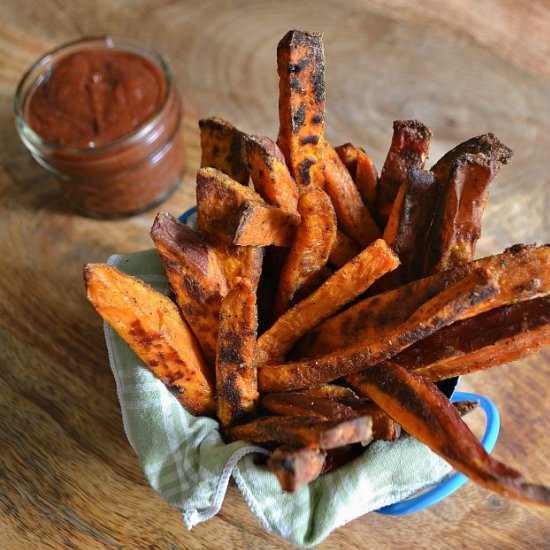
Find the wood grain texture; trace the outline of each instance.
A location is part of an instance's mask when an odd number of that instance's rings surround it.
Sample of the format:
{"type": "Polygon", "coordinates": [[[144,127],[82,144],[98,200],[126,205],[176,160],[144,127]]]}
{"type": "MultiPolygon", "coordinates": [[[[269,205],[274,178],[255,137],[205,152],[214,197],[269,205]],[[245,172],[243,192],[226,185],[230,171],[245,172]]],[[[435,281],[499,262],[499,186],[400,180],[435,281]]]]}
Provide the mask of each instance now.
{"type": "MultiPolygon", "coordinates": [[[[491,130],[516,152],[493,184],[477,255],[495,252],[515,242],[549,242],[550,177],[546,162],[550,147],[550,7],[543,0],[521,3],[509,0],[418,2],[370,0],[325,1],[321,10],[315,0],[178,1],[100,0],[77,2],[3,0],[0,27],[0,357],[0,548],[283,548],[289,546],[264,531],[232,485],[219,516],[187,533],[179,514],[150,489],[125,438],[98,317],[86,302],[80,269],[85,262],[103,261],[113,252],[128,252],[151,247],[148,233],[155,211],[124,221],[105,222],[76,217],[54,183],[29,158],[14,131],[12,111],[13,92],[22,72],[49,47],[85,34],[109,32],[138,39],[168,57],[186,104],[183,133],[188,168],[182,186],[161,209],[178,214],[194,202],[194,175],[200,160],[197,120],[213,114],[228,119],[244,131],[276,137],[277,117],[276,44],[289,28],[301,28],[325,33],[327,72],[327,137],[334,145],[348,141],[365,148],[380,168],[390,143],[393,119],[419,118],[435,131],[429,164],[462,140],[491,130]]],[[[335,531],[319,548],[370,548],[391,549],[408,547],[412,536],[416,548],[548,548],[550,541],[550,513],[503,500],[469,483],[453,496],[427,511],[399,519],[371,514],[335,531]]],[[[550,485],[550,407],[544,391],[550,376],[549,350],[514,364],[473,375],[462,381],[462,388],[483,393],[499,404],[503,428],[494,454],[532,479],[550,485]]],[[[468,421],[481,430],[483,414],[476,410],[468,421]]]]}

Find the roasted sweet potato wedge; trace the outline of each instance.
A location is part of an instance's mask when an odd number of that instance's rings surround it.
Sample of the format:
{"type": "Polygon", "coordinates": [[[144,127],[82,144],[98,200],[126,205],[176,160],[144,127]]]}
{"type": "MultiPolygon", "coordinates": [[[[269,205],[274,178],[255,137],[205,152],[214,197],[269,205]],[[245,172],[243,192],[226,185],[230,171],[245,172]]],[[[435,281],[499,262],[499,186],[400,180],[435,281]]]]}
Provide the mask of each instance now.
{"type": "Polygon", "coordinates": [[[406,179],[399,189],[386,225],[383,238],[399,257],[401,262],[399,268],[379,281],[376,287],[378,291],[388,290],[421,278],[423,272],[422,255],[418,252],[425,249],[427,240],[427,234],[433,219],[434,211],[438,193],[438,186],[434,175],[430,172],[415,168],[411,168],[406,179]]]}
{"type": "Polygon", "coordinates": [[[499,306],[547,295],[550,291],[550,245],[538,246],[516,245],[497,255],[478,260],[467,266],[458,267],[408,284],[385,293],[367,298],[327,320],[311,331],[302,341],[299,346],[300,356],[316,357],[357,344],[362,341],[385,337],[388,332],[401,323],[421,304],[463,277],[473,269],[482,268],[489,268],[497,279],[500,290],[492,299],[482,303],[478,309],[464,312],[458,320],[476,315],[499,306]]]}
{"type": "Polygon", "coordinates": [[[230,123],[217,117],[212,117],[199,120],[201,147],[201,167],[211,167],[220,170],[241,184],[247,185],[249,180],[248,166],[246,158],[246,150],[242,133],[230,123]]]}
{"type": "Polygon", "coordinates": [[[545,346],[550,345],[550,296],[503,306],[465,320],[454,323],[399,354],[392,361],[429,380],[437,381],[489,368],[510,362],[535,352],[545,346]]]}
{"type": "Polygon", "coordinates": [[[257,310],[255,289],[247,279],[241,279],[236,281],[232,289],[222,301],[220,312],[220,324],[216,360],[216,383],[218,398],[217,414],[222,426],[227,426],[244,421],[253,413],[258,396],[257,385],[257,375],[254,359],[254,349],[257,331],[257,310]]]}
{"type": "Polygon", "coordinates": [[[328,263],[336,268],[340,268],[357,255],[358,255],[361,249],[356,245],[354,241],[341,231],[337,231],[335,240],[328,259],[328,263]]]}
{"type": "Polygon", "coordinates": [[[197,175],[197,213],[199,229],[203,230],[226,242],[242,246],[288,246],[292,241],[296,226],[299,222],[299,216],[268,205],[255,191],[237,182],[222,172],[213,168],[201,168],[197,175]]]}
{"type": "Polygon", "coordinates": [[[384,337],[364,340],[352,347],[314,359],[271,365],[259,365],[258,378],[260,390],[264,392],[281,392],[301,389],[310,386],[322,384],[361,370],[391,357],[407,347],[455,321],[461,315],[470,310],[478,309],[480,305],[490,299],[498,292],[498,288],[490,272],[484,269],[479,269],[446,289],[422,305],[413,313],[384,337]]]}
{"type": "Polygon", "coordinates": [[[163,266],[181,312],[199,343],[205,359],[210,366],[214,365],[219,324],[219,311],[222,298],[227,294],[227,284],[214,249],[196,232],[167,213],[158,213],[151,230],[151,236],[159,253],[163,266]]]}
{"type": "Polygon", "coordinates": [[[291,213],[298,214],[297,208],[299,193],[297,185],[290,173],[282,153],[276,143],[267,137],[251,135],[245,137],[250,175],[256,191],[269,204],[291,213]]]}
{"type": "Polygon", "coordinates": [[[333,400],[349,406],[360,405],[363,401],[350,387],[333,384],[323,384],[318,386],[313,386],[294,393],[314,397],[333,400]]]}
{"type": "Polygon", "coordinates": [[[363,403],[353,407],[354,412],[361,416],[370,416],[373,420],[373,440],[382,440],[393,441],[399,439],[401,432],[401,426],[396,422],[383,410],[377,404],[370,402],[372,403],[363,403]]]}
{"type": "Polygon", "coordinates": [[[380,225],[384,226],[389,216],[395,199],[402,184],[407,181],[409,170],[413,168],[423,168],[428,155],[432,134],[431,130],[421,122],[414,120],[398,120],[393,123],[393,133],[392,142],[383,167],[378,184],[376,201],[377,219],[380,225]]]}
{"type": "Polygon", "coordinates": [[[444,270],[472,261],[476,244],[481,232],[482,217],[488,198],[488,186],[500,169],[502,165],[508,163],[513,154],[511,150],[490,133],[470,139],[459,145],[442,157],[431,170],[441,186],[441,191],[426,248],[424,270],[425,275],[444,270]]]}
{"type": "Polygon", "coordinates": [[[214,248],[217,256],[219,264],[223,272],[229,288],[231,288],[235,280],[239,278],[246,278],[250,280],[253,286],[257,286],[261,275],[264,252],[264,247],[241,246],[221,243],[212,244],[217,239],[211,239],[210,242],[214,248]]]}
{"type": "Polygon", "coordinates": [[[257,362],[264,363],[283,358],[286,353],[301,336],[332,314],[364,292],[373,282],[399,265],[399,260],[383,240],[379,239],[366,248],[358,255],[330,277],[317,289],[278,318],[272,327],[259,338],[257,348],[257,362]]]}
{"type": "Polygon", "coordinates": [[[310,292],[322,283],[322,274],[335,240],[337,229],[336,217],[330,199],[322,190],[312,190],[302,194],[299,200],[298,209],[301,216],[301,220],[296,230],[294,240],[280,274],[275,301],[275,316],[277,317],[284,313],[297,299],[302,294],[310,292]]]}
{"type": "Polygon", "coordinates": [[[354,409],[339,402],[325,398],[309,396],[304,393],[298,392],[286,392],[284,393],[272,393],[263,397],[261,401],[262,406],[273,414],[285,416],[314,416],[322,420],[343,420],[357,417],[358,416],[371,416],[366,413],[357,414],[354,409]]]}
{"type": "Polygon", "coordinates": [[[241,440],[257,442],[278,442],[297,447],[311,447],[326,450],[358,442],[366,442],[370,440],[372,435],[372,419],[368,417],[359,417],[342,421],[323,421],[313,416],[271,416],[258,419],[245,424],[227,429],[226,433],[230,440],[241,440]]]}
{"type": "Polygon", "coordinates": [[[375,166],[367,154],[363,149],[357,147],[350,143],[346,143],[340,146],[334,148],[336,152],[352,177],[360,193],[364,203],[372,214],[375,210],[376,190],[378,178],[378,174],[375,166]]]}
{"type": "Polygon", "coordinates": [[[199,347],[192,333],[180,316],[177,306],[168,298],[140,280],[125,274],[113,267],[105,264],[87,264],[84,269],[84,276],[89,300],[104,320],[112,326],[149,368],[167,387],[192,415],[212,415],[215,410],[214,395],[208,370],[202,358],[199,347]]]}
{"type": "Polygon", "coordinates": [[[363,202],[361,196],[348,171],[333,148],[328,143],[323,142],[322,146],[325,152],[324,173],[324,189],[331,198],[338,220],[339,227],[361,247],[367,246],[381,235],[380,231],[369,211],[363,202]]]}
{"type": "Polygon", "coordinates": [[[277,58],[279,81],[279,129],[278,144],[298,185],[303,188],[308,188],[312,185],[318,187],[322,186],[323,179],[323,149],[318,146],[324,135],[325,113],[325,102],[324,51],[321,34],[294,30],[288,32],[280,41],[277,48],[277,58]]]}
{"type": "Polygon", "coordinates": [[[457,470],[485,488],[512,499],[546,506],[550,506],[550,488],[526,482],[518,472],[489,456],[481,444],[462,419],[458,411],[434,385],[411,373],[402,367],[390,362],[384,365],[378,365],[348,378],[353,387],[370,398],[385,411],[409,433],[442,457],[457,470]]]}
{"type": "Polygon", "coordinates": [[[312,448],[304,448],[296,449],[282,446],[274,450],[267,463],[268,467],[277,477],[283,491],[294,492],[302,486],[314,480],[321,474],[325,460],[326,453],[318,449],[312,448]]]}

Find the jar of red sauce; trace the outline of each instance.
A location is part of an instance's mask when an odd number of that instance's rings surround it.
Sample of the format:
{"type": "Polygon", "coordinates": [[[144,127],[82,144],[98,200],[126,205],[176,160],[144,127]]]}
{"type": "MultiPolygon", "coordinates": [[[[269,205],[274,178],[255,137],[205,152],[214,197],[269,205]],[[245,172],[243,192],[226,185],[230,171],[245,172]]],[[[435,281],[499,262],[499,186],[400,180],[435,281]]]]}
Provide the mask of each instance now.
{"type": "Polygon", "coordinates": [[[69,198],[82,213],[96,217],[116,217],[135,214],[153,207],[167,198],[178,185],[183,167],[183,154],[181,138],[181,103],[168,66],[159,55],[127,40],[103,36],[82,39],[62,46],[39,59],[24,75],[17,89],[15,100],[16,125],[21,139],[36,162],[56,177],[69,198]]]}

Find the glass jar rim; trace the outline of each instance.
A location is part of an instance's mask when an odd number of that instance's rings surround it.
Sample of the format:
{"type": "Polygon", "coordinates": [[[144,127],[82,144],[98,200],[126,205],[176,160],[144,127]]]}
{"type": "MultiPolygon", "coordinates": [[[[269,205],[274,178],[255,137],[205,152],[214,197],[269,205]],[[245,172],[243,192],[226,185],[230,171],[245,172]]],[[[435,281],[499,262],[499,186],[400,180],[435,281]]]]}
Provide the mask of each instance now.
{"type": "Polygon", "coordinates": [[[167,63],[157,52],[141,45],[133,40],[111,35],[93,35],[83,37],[63,44],[49,51],[40,57],[23,75],[17,86],[14,99],[14,108],[18,130],[22,139],[26,144],[38,147],[52,154],[62,152],[70,154],[87,155],[94,155],[115,150],[122,145],[127,146],[138,142],[150,133],[158,124],[172,92],[173,84],[173,78],[167,63]],[[73,147],[61,146],[47,141],[31,128],[26,119],[24,112],[25,103],[30,97],[27,88],[33,86],[43,74],[44,68],[57,56],[95,47],[117,51],[125,51],[139,55],[154,63],[161,73],[166,85],[163,98],[159,106],[153,114],[140,125],[133,130],[114,140],[96,147],[73,147]]]}

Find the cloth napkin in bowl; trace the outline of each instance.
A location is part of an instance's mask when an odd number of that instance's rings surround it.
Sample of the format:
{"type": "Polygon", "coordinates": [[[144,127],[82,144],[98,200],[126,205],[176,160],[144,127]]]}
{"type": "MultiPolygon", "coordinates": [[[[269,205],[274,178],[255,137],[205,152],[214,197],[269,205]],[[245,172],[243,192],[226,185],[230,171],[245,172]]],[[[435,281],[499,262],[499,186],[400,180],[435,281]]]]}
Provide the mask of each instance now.
{"type": "MultiPolygon", "coordinates": [[[[336,528],[368,512],[401,500],[439,481],[452,471],[449,465],[416,440],[405,435],[395,442],[378,441],[371,444],[359,458],[333,472],[322,476],[293,494],[283,493],[276,478],[266,467],[255,463],[256,454],[269,454],[263,448],[244,442],[223,443],[216,420],[189,414],[159,380],[154,377],[141,361],[109,326],[105,324],[105,335],[111,368],[115,378],[125,431],[129,441],[138,456],[149,483],[163,497],[182,511],[183,521],[189,529],[217,514],[221,507],[230,478],[234,479],[244,498],[262,525],[269,531],[300,547],[310,547],[319,543],[336,528]]],[[[156,250],[132,254],[111,256],[108,262],[124,272],[137,277],[159,290],[166,293],[168,285],[156,250]]]]}

